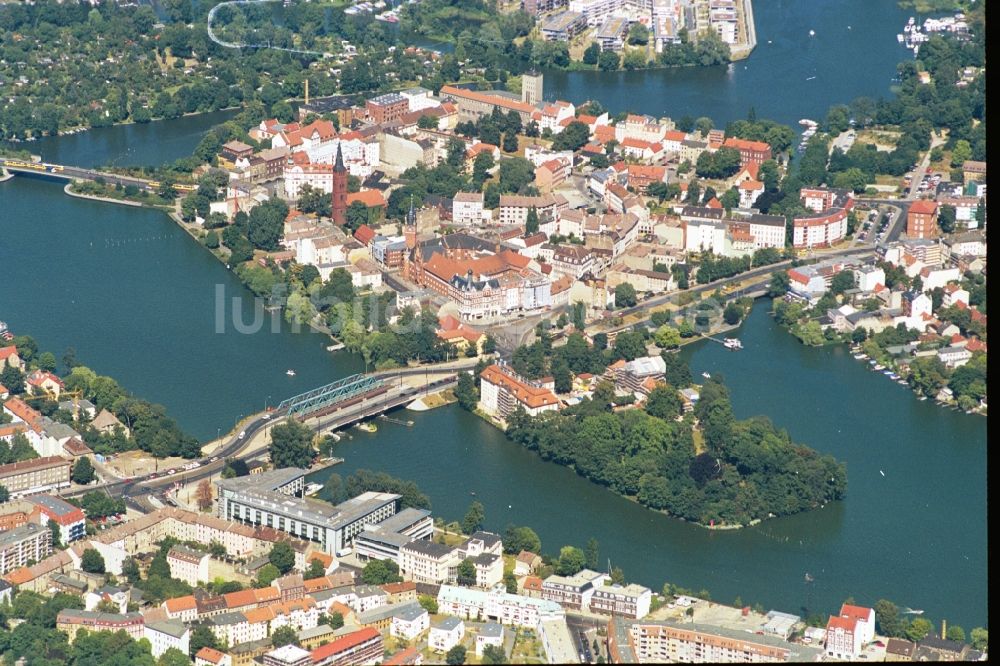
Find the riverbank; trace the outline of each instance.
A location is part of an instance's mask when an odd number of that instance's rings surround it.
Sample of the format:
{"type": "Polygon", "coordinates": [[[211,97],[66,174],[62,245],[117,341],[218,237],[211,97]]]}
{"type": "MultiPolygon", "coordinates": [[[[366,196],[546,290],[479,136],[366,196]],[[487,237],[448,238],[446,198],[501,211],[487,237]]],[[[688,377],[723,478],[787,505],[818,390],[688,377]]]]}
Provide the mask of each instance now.
{"type": "Polygon", "coordinates": [[[77,181],[73,181],[66,184],[63,190],[69,196],[81,199],[118,204],[135,207],[142,207],[145,205],[139,202],[125,199],[119,199],[94,195],[85,194],[72,191],[72,187],[77,181]]]}

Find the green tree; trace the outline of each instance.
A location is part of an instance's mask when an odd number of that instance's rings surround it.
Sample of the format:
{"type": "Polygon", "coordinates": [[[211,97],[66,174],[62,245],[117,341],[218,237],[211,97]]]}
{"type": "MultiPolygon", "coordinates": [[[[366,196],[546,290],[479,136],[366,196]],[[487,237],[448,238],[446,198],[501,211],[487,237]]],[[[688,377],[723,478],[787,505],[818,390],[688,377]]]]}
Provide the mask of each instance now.
{"type": "Polygon", "coordinates": [[[312,444],[312,431],[293,418],[273,427],[271,431],[271,443],[269,448],[271,461],[276,468],[293,467],[305,468],[310,465],[314,455],[314,450],[312,444]]]}
{"type": "Polygon", "coordinates": [[[463,665],[466,661],[466,648],[461,645],[454,645],[446,654],[446,664],[454,666],[463,665]]]}
{"type": "Polygon", "coordinates": [[[512,132],[505,132],[503,136],[501,147],[504,152],[509,153],[515,153],[518,149],[518,141],[516,133],[512,132]]]}
{"type": "Polygon", "coordinates": [[[47,522],[47,526],[51,534],[51,541],[52,547],[56,549],[61,548],[61,527],[54,519],[50,518],[47,522]]]}
{"type": "Polygon", "coordinates": [[[366,565],[362,571],[362,580],[365,584],[374,585],[380,585],[390,583],[401,582],[398,565],[390,560],[371,560],[366,565]]]}
{"type": "Polygon", "coordinates": [[[638,23],[633,23],[628,32],[627,40],[629,45],[636,46],[644,46],[648,43],[649,37],[649,30],[644,24],[636,22],[638,23]]]}
{"type": "Polygon", "coordinates": [[[273,630],[271,634],[271,640],[272,644],[275,648],[290,644],[295,645],[299,644],[298,636],[294,628],[286,625],[273,630]]]}
{"type": "Polygon", "coordinates": [[[947,626],[946,639],[963,643],[966,641],[966,635],[964,629],[958,625],[951,625],[947,626]]]}
{"type": "Polygon", "coordinates": [[[527,213],[525,225],[525,233],[529,235],[537,233],[539,228],[539,217],[536,209],[533,205],[527,213]]]}
{"type": "Polygon", "coordinates": [[[591,537],[588,541],[585,547],[586,567],[593,570],[597,569],[599,565],[599,544],[596,538],[591,537]]]}
{"type": "Polygon", "coordinates": [[[295,562],[295,551],[287,542],[281,541],[274,544],[270,550],[268,558],[269,562],[275,566],[281,574],[285,574],[289,572],[294,568],[295,562]]]}
{"type": "Polygon", "coordinates": [[[92,573],[105,573],[105,562],[103,556],[96,549],[88,548],[83,551],[81,558],[81,567],[85,572],[92,573]]]}
{"type": "Polygon", "coordinates": [[[951,233],[955,231],[956,217],[956,210],[954,206],[949,204],[945,204],[940,207],[938,217],[938,223],[943,233],[951,233]]]}
{"type": "Polygon", "coordinates": [[[87,457],[80,457],[74,464],[72,469],[71,478],[74,483],[84,485],[92,483],[95,478],[95,472],[92,464],[87,457]]]}
{"type": "Polygon", "coordinates": [[[207,625],[195,625],[191,632],[189,640],[190,656],[193,656],[204,647],[208,647],[214,649],[218,649],[219,645],[215,635],[207,625]]]}
{"type": "Polygon", "coordinates": [[[970,640],[974,649],[984,652],[988,651],[988,630],[984,628],[979,627],[971,630],[970,635],[970,640]]]}
{"type": "Polygon", "coordinates": [[[579,572],[586,566],[587,558],[583,550],[573,546],[565,546],[561,548],[559,558],[556,566],[556,570],[559,575],[566,576],[571,576],[579,572]]]}
{"type": "Polygon", "coordinates": [[[654,338],[656,345],[664,349],[675,349],[680,345],[681,339],[679,331],[669,324],[664,324],[655,331],[654,338]]]}
{"type": "Polygon", "coordinates": [[[727,212],[734,208],[738,208],[740,201],[740,197],[738,191],[734,188],[730,188],[722,194],[719,200],[727,212]]]}
{"type": "Polygon", "coordinates": [[[877,625],[880,633],[890,637],[898,637],[902,636],[905,626],[905,621],[901,619],[897,605],[890,601],[883,599],[879,599],[876,603],[874,607],[877,625]]]}
{"type": "Polygon", "coordinates": [[[565,150],[576,151],[588,142],[590,131],[588,126],[584,123],[577,120],[573,120],[557,135],[553,141],[553,150],[565,150]]]}
{"type": "Polygon", "coordinates": [[[458,382],[455,391],[455,395],[461,407],[469,411],[474,411],[478,402],[478,394],[475,379],[471,373],[467,372],[460,372],[458,375],[458,382]]]}
{"type": "Polygon", "coordinates": [[[620,68],[620,56],[613,51],[602,51],[598,58],[598,66],[601,71],[614,71],[620,68]]]}
{"type": "Polygon", "coordinates": [[[921,640],[933,631],[933,627],[929,621],[922,617],[917,617],[911,621],[905,632],[906,637],[910,640],[915,642],[921,640]]]}
{"type": "Polygon", "coordinates": [[[476,571],[475,566],[472,560],[467,558],[460,562],[457,568],[456,580],[459,585],[466,586],[474,586],[476,582],[476,571]]]}
{"type": "Polygon", "coordinates": [[[164,651],[157,661],[157,666],[190,666],[192,660],[178,648],[171,647],[164,651]]]}
{"type": "Polygon", "coordinates": [[[645,411],[652,416],[663,419],[673,419],[682,413],[682,404],[675,388],[667,386],[656,386],[650,393],[645,404],[645,411]]]}
{"type": "Polygon", "coordinates": [[[732,326],[738,324],[744,315],[744,310],[736,301],[730,301],[725,308],[723,312],[723,319],[725,323],[732,326]]]}
{"type": "Polygon", "coordinates": [[[529,527],[517,527],[510,524],[505,531],[502,539],[504,551],[509,554],[519,554],[522,550],[538,554],[541,549],[541,542],[536,532],[529,527]]]}
{"type": "Polygon", "coordinates": [[[422,594],[418,596],[418,602],[429,614],[433,615],[437,614],[439,609],[436,597],[426,594],[422,594]]]}
{"type": "Polygon", "coordinates": [[[589,65],[597,65],[601,52],[601,46],[596,42],[592,42],[585,50],[582,57],[582,63],[589,65]]]}
{"type": "Polygon", "coordinates": [[[481,663],[486,664],[508,664],[506,655],[502,646],[488,645],[483,650],[482,660],[481,663]]]}
{"type": "Polygon", "coordinates": [[[632,307],[637,304],[637,296],[635,288],[629,282],[623,282],[616,286],[614,292],[616,307],[623,308],[632,307]]]}
{"type": "Polygon", "coordinates": [[[481,529],[485,522],[485,511],[483,505],[478,501],[473,501],[463,519],[462,524],[462,529],[465,534],[470,534],[481,529]]]}
{"type": "Polygon", "coordinates": [[[772,273],[768,286],[768,295],[772,298],[778,298],[784,296],[788,291],[790,287],[790,279],[786,271],[783,270],[772,273]]]}
{"type": "Polygon", "coordinates": [[[274,565],[269,563],[260,568],[258,575],[258,585],[261,587],[269,587],[274,580],[281,576],[281,571],[274,565]]]}

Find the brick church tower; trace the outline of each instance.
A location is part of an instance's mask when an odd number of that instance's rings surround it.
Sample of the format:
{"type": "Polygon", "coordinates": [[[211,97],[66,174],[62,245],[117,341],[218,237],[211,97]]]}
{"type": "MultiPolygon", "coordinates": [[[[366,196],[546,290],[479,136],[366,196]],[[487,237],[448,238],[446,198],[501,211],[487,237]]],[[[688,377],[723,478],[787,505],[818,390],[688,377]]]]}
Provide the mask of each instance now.
{"type": "Polygon", "coordinates": [[[348,183],[348,172],[344,165],[342,154],[341,144],[338,144],[336,159],[332,176],[332,187],[331,216],[334,223],[341,226],[346,224],[346,219],[348,183]]]}

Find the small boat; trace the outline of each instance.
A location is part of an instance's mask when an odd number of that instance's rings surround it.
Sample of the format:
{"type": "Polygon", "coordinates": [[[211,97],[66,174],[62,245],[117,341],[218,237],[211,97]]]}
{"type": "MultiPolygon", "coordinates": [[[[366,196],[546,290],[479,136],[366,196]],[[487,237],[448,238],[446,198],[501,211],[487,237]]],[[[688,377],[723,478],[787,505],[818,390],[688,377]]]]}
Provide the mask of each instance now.
{"type": "Polygon", "coordinates": [[[905,39],[905,36],[902,34],[897,34],[897,40],[899,43],[903,43],[905,39]]]}
{"type": "Polygon", "coordinates": [[[374,423],[366,422],[358,423],[356,427],[359,429],[369,433],[373,433],[377,431],[377,427],[374,423]]]}
{"type": "Polygon", "coordinates": [[[811,36],[815,36],[815,31],[811,29],[809,32],[810,37],[811,36]]]}
{"type": "Polygon", "coordinates": [[[862,354],[855,354],[854,353],[853,358],[857,360],[861,360],[865,358],[866,357],[862,354]]]}
{"type": "Polygon", "coordinates": [[[703,372],[702,375],[704,378],[709,379],[711,378],[710,374],[707,372],[703,372]]]}
{"type": "Polygon", "coordinates": [[[880,470],[880,475],[881,473],[882,477],[885,477],[884,471],[880,470]]]}
{"type": "Polygon", "coordinates": [[[872,358],[869,362],[869,364],[874,366],[875,365],[877,364],[877,360],[873,359],[872,358]]]}
{"type": "Polygon", "coordinates": [[[478,494],[474,491],[470,491],[470,495],[472,496],[476,496],[478,494]]]}
{"type": "Polygon", "coordinates": [[[336,344],[326,346],[326,350],[331,352],[341,350],[345,348],[345,343],[338,343],[336,344]]]}
{"type": "Polygon", "coordinates": [[[806,583],[812,582],[814,581],[814,577],[810,574],[807,571],[804,578],[806,583]]]}
{"type": "Polygon", "coordinates": [[[290,369],[286,370],[286,375],[291,376],[295,376],[296,374],[294,370],[290,369]]]}
{"type": "Polygon", "coordinates": [[[909,383],[904,379],[901,378],[897,380],[897,383],[901,385],[905,386],[909,383]]]}
{"type": "Polygon", "coordinates": [[[926,401],[928,396],[922,395],[917,399],[921,401],[926,401]]]}
{"type": "Polygon", "coordinates": [[[807,77],[806,81],[808,81],[813,80],[817,78],[816,76],[810,76],[812,77],[807,77]]]}
{"type": "Polygon", "coordinates": [[[886,368],[880,364],[878,364],[874,366],[874,370],[879,371],[883,370],[886,368]]]}
{"type": "Polygon", "coordinates": [[[735,338],[724,338],[724,346],[728,349],[735,351],[743,348],[742,344],[740,340],[735,338]]]}

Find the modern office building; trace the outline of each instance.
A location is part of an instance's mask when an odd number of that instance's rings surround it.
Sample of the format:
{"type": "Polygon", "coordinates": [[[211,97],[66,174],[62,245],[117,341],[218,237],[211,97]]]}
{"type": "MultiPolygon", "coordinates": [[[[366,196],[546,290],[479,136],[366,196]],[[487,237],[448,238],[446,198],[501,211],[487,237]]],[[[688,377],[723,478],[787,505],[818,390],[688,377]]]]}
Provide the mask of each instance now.
{"type": "Polygon", "coordinates": [[[283,468],[261,474],[215,481],[218,489],[217,512],[219,517],[255,526],[269,527],[319,544],[325,552],[339,554],[346,552],[366,526],[379,524],[397,513],[400,495],[388,493],[368,492],[335,506],[325,502],[301,496],[305,471],[297,468],[283,468]]]}

